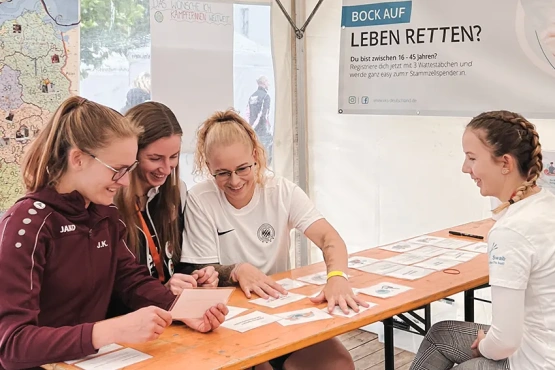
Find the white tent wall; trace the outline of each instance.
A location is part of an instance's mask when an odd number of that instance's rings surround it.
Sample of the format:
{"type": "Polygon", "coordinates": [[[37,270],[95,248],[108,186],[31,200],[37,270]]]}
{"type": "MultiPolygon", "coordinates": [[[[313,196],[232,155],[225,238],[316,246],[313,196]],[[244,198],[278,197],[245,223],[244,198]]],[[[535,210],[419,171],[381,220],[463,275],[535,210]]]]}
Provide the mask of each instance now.
{"type": "MultiPolygon", "coordinates": [[[[343,115],[337,113],[340,39],[341,0],[325,0],[306,31],[307,75],[306,109],[308,117],[309,177],[309,192],[317,207],[344,238],[350,253],[464,223],[490,217],[491,201],[480,196],[478,189],[468,175],[461,173],[463,157],[461,139],[464,127],[470,118],[401,116],[343,115]]],[[[544,149],[555,149],[555,120],[532,120],[537,126],[544,149]]],[[[477,304],[476,321],[488,322],[491,314],[488,305],[477,304]]],[[[397,344],[404,341],[406,349],[416,350],[418,339],[408,339],[396,334],[397,344]]],[[[322,255],[319,249],[311,246],[311,262],[322,261],[322,255]]],[[[459,295],[456,300],[457,312],[449,311],[458,318],[462,319],[462,300],[459,295]]],[[[318,0],[306,0],[306,14],[310,13],[318,0]]],[[[433,322],[443,318],[442,311],[433,311],[433,322]]]]}

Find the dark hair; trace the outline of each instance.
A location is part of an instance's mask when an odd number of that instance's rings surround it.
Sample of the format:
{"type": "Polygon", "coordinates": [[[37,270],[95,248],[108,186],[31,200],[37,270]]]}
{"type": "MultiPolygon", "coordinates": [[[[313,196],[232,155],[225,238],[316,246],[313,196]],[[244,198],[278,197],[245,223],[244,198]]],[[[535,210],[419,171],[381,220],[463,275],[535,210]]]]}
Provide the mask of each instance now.
{"type": "MultiPolygon", "coordinates": [[[[178,263],[181,256],[180,229],[178,216],[179,212],[178,205],[180,204],[179,163],[160,188],[158,205],[158,211],[153,217],[153,221],[160,231],[159,238],[160,247],[163,251],[167,242],[172,253],[172,259],[174,263],[178,263]]],[[[139,136],[138,145],[138,153],[152,143],[162,138],[183,134],[182,128],[171,110],[162,103],[150,101],[137,105],[127,112],[126,117],[131,123],[143,129],[143,133],[139,136]]],[[[135,170],[131,174],[129,187],[121,189],[115,197],[115,202],[122,215],[123,221],[128,225],[128,245],[140,261],[138,234],[136,227],[132,226],[140,224],[136,207],[139,191],[140,171],[135,170]]]]}
{"type": "Polygon", "coordinates": [[[523,198],[525,192],[531,187],[535,185],[539,177],[543,167],[541,145],[539,141],[539,136],[534,125],[519,114],[503,110],[497,111],[485,112],[472,119],[466,128],[472,130],[481,131],[483,135],[477,134],[487,146],[491,148],[493,156],[497,158],[502,156],[508,154],[514,157],[516,161],[519,173],[526,179],[524,183],[516,189],[515,193],[509,201],[502,204],[493,211],[497,213],[523,198]]]}

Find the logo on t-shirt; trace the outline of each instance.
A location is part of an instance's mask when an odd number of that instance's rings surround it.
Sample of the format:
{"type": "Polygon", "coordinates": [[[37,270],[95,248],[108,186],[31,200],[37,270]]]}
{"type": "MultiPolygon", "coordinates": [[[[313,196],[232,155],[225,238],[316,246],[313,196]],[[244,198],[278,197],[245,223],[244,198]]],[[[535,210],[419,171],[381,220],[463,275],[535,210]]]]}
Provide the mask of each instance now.
{"type": "Polygon", "coordinates": [[[275,237],[275,231],[273,227],[270,224],[264,223],[259,228],[257,232],[257,237],[258,235],[259,240],[265,243],[269,243],[273,241],[275,237]]]}
{"type": "Polygon", "coordinates": [[[489,252],[489,264],[492,265],[501,265],[501,266],[505,265],[506,259],[506,257],[498,254],[498,247],[497,243],[493,243],[493,244],[489,252]]]}

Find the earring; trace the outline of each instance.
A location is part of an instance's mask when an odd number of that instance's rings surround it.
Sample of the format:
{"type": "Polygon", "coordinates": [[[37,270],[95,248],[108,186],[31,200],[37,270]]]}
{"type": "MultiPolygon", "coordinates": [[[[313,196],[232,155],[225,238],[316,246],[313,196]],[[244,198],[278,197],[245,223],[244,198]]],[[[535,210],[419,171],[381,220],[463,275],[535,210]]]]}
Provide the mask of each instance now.
{"type": "Polygon", "coordinates": [[[505,175],[509,173],[509,169],[505,168],[503,168],[501,172],[504,176],[505,175]]]}

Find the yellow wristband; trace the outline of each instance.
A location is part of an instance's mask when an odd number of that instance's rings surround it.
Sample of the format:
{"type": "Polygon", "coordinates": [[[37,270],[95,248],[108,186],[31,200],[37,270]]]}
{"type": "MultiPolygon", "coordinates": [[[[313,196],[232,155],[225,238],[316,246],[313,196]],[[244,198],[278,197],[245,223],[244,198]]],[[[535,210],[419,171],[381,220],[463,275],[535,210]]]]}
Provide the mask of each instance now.
{"type": "Polygon", "coordinates": [[[347,280],[348,280],[348,277],[344,272],[340,271],[330,271],[327,275],[327,279],[329,279],[334,276],[341,276],[347,280]]]}

